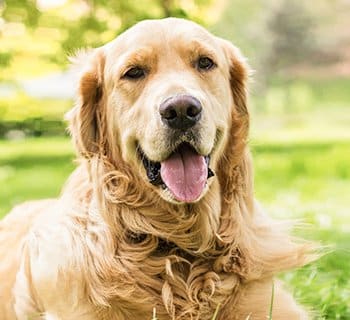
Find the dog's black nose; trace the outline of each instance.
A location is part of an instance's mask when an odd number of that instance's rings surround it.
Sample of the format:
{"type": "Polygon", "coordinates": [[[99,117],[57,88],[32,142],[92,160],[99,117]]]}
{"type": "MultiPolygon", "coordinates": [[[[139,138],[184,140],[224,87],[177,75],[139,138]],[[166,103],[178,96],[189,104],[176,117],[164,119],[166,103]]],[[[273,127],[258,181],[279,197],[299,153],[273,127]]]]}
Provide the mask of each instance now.
{"type": "Polygon", "coordinates": [[[201,117],[202,107],[200,101],[192,96],[186,95],[177,95],[167,99],[161,103],[159,112],[161,116],[162,121],[171,128],[176,129],[186,130],[195,125],[199,121],[201,117]]]}

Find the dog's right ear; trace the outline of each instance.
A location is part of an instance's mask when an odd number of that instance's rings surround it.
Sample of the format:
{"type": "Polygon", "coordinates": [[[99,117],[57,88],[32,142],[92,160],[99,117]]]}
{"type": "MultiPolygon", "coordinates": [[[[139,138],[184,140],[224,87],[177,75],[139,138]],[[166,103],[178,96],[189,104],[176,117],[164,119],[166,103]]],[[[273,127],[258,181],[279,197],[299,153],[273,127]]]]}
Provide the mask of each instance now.
{"type": "Polygon", "coordinates": [[[101,113],[103,94],[103,73],[105,62],[105,57],[102,49],[95,49],[91,51],[84,51],[78,52],[74,57],[70,59],[73,65],[73,71],[77,70],[78,78],[77,98],[74,108],[67,113],[65,118],[69,121],[69,129],[75,143],[78,152],[84,157],[89,158],[100,151],[104,144],[102,140],[104,135],[101,132],[101,113]]]}

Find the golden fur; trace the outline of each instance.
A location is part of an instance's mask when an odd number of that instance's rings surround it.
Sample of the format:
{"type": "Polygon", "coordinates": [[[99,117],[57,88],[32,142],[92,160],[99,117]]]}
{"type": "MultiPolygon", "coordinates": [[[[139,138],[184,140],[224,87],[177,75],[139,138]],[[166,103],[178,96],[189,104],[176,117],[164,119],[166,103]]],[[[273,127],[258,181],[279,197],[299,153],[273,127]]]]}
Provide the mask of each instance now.
{"type": "MultiPolygon", "coordinates": [[[[73,60],[79,75],[77,106],[67,115],[80,160],[79,165],[68,181],[59,199],[28,203],[15,208],[0,224],[0,319],[64,319],[101,320],[150,319],[155,306],[158,319],[211,319],[216,308],[220,304],[218,320],[266,319],[269,311],[273,277],[278,272],[301,266],[310,260],[310,246],[288,236],[288,225],[268,218],[254,200],[252,164],[247,144],[249,121],[246,84],[248,77],[248,67],[238,49],[228,42],[213,36],[197,25],[185,20],[170,18],[139,23],[107,45],[89,52],[82,52],[73,60]],[[211,166],[216,173],[197,202],[189,204],[177,203],[166,190],[149,184],[137,152],[139,146],[153,161],[160,161],[172,152],[155,112],[160,102],[169,95],[187,92],[197,97],[203,105],[204,113],[198,133],[198,148],[203,155],[211,152],[211,166]],[[121,76],[129,66],[140,65],[149,67],[149,75],[140,81],[127,81],[121,76]],[[214,58],[217,65],[215,70],[200,74],[192,65],[193,60],[204,54],[214,58]]],[[[282,287],[276,280],[273,320],[308,319],[307,314],[282,287]]]]}

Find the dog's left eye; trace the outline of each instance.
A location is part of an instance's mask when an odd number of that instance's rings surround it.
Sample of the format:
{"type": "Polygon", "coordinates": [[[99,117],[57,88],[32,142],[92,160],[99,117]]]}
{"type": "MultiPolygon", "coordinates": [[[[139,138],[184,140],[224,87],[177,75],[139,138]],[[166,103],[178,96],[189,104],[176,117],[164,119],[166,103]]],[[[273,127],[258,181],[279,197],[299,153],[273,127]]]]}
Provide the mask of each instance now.
{"type": "Polygon", "coordinates": [[[129,79],[139,79],[145,76],[146,73],[144,69],[140,67],[132,67],[125,73],[124,73],[123,77],[129,79]]]}
{"type": "Polygon", "coordinates": [[[204,70],[204,71],[212,69],[215,65],[215,64],[212,59],[211,59],[208,57],[200,57],[197,61],[197,68],[200,70],[204,70]]]}

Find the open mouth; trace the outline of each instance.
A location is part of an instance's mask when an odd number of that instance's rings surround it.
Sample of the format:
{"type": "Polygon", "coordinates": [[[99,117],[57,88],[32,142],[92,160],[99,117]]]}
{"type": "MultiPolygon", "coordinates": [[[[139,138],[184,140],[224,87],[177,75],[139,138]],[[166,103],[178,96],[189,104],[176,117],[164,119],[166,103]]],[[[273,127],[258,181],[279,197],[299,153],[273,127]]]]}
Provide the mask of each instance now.
{"type": "Polygon", "coordinates": [[[164,189],[168,189],[176,200],[183,202],[194,202],[200,197],[206,185],[208,179],[215,175],[209,167],[210,156],[205,156],[198,154],[196,150],[188,143],[181,143],[176,149],[168,158],[160,162],[154,162],[148,159],[144,153],[140,150],[140,155],[149,180],[154,185],[159,185],[164,189]]]}

